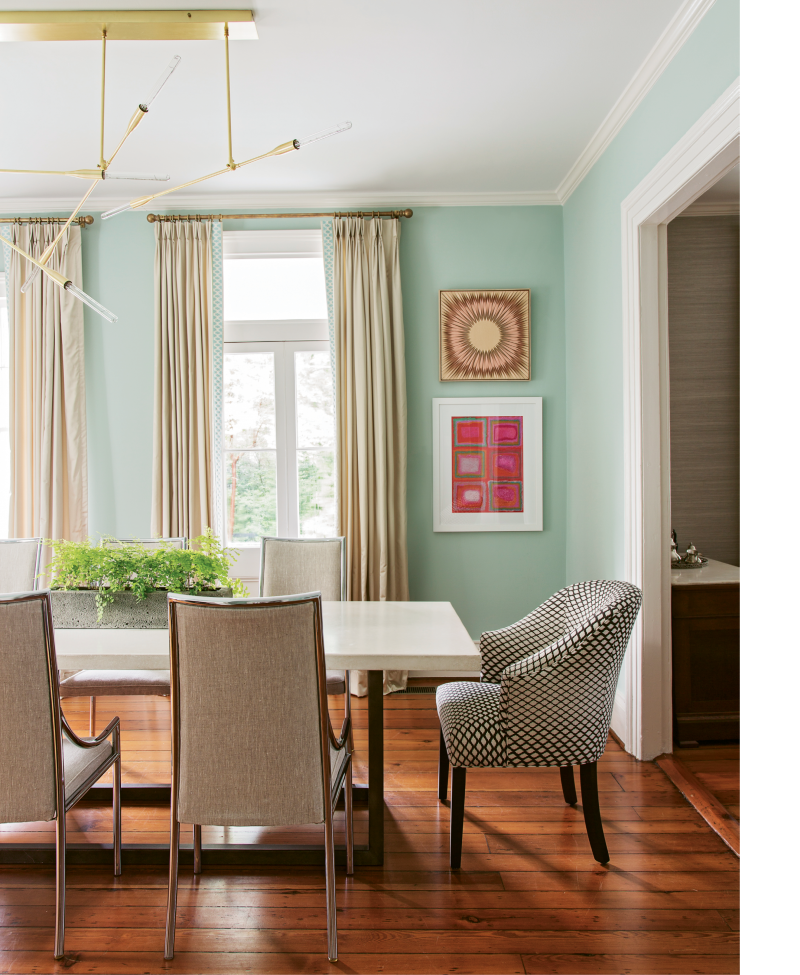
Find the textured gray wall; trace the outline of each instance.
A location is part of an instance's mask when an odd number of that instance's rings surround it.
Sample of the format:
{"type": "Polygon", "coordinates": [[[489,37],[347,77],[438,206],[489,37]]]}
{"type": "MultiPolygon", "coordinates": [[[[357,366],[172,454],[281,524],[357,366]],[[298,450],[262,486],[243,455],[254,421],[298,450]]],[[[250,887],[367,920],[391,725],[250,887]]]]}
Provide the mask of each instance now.
{"type": "Polygon", "coordinates": [[[739,566],[739,216],[679,217],[668,226],[671,493],[672,521],[682,551],[692,541],[704,556],[739,566]]]}

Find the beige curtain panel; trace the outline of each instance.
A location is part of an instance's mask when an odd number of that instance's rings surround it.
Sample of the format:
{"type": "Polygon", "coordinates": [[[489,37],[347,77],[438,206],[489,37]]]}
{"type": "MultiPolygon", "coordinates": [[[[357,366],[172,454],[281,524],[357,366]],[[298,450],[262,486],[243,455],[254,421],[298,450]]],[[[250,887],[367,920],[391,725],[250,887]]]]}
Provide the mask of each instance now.
{"type": "Polygon", "coordinates": [[[196,536],[212,523],[213,501],[213,473],[211,369],[212,263],[210,226],[208,221],[158,222],[154,223],[156,242],[155,267],[155,387],[151,531],[155,537],[196,536]]]}
{"type": "MultiPolygon", "coordinates": [[[[32,267],[25,258],[8,248],[9,383],[10,387],[9,418],[11,466],[9,537],[34,537],[82,540],[88,535],[88,486],[85,394],[83,305],[41,273],[24,295],[19,291],[32,267]]],[[[81,229],[74,226],[61,238],[49,265],[82,288],[81,229]]],[[[35,223],[10,225],[11,240],[37,258],[58,234],[63,225],[45,220],[35,223]]]]}
{"type": "MultiPolygon", "coordinates": [[[[406,525],[407,422],[403,324],[399,258],[400,220],[334,218],[334,321],[337,442],[338,533],[347,537],[347,564],[348,598],[355,600],[408,600],[408,582],[406,525]]],[[[384,693],[405,688],[407,672],[385,672],[384,693]]],[[[366,694],[366,672],[353,672],[353,688],[360,697],[366,694]]]]}

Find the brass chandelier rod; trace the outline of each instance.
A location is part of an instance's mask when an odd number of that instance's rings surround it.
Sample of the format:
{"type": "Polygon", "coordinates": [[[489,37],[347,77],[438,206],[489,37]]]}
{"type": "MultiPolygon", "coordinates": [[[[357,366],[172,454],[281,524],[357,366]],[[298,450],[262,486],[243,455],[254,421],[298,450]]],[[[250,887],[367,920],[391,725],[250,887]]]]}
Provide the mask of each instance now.
{"type": "Polygon", "coordinates": [[[411,218],[414,210],[408,209],[403,210],[373,211],[344,211],[292,213],[249,213],[219,214],[163,214],[147,213],[147,219],[149,223],[190,220],[225,220],[248,219],[277,219],[322,218],[354,216],[368,218],[411,218]]]}
{"type": "Polygon", "coordinates": [[[104,153],[104,122],[105,100],[106,64],[106,54],[107,30],[104,26],[102,34],[102,57],[101,80],[100,137],[100,160],[97,167],[102,171],[107,168],[104,153]]]}
{"type": "Polygon", "coordinates": [[[234,161],[232,149],[232,132],[231,109],[230,73],[229,58],[229,30],[227,22],[224,27],[224,37],[225,55],[226,77],[227,107],[227,122],[229,158],[228,165],[229,169],[235,169],[236,165],[234,161]]]}

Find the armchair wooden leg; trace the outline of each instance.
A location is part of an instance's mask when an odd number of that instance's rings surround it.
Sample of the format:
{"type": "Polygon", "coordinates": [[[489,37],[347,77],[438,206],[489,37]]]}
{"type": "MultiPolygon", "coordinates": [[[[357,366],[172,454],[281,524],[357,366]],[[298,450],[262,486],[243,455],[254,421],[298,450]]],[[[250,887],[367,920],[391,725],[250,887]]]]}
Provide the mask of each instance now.
{"type": "Polygon", "coordinates": [[[174,956],[174,947],[176,923],[178,866],[180,831],[180,825],[177,820],[176,811],[176,784],[173,776],[170,830],[170,854],[168,888],[168,898],[164,960],[172,960],[174,956]]]}
{"type": "Polygon", "coordinates": [[[440,726],[440,741],[439,754],[438,777],[438,795],[439,801],[444,802],[447,800],[448,786],[448,778],[450,771],[450,764],[443,733],[440,726]]]}
{"type": "Polygon", "coordinates": [[[580,765],[581,797],[586,828],[591,847],[595,860],[603,865],[610,860],[604,834],[600,812],[597,780],[597,766],[596,762],[580,765]]]}
{"type": "Polygon", "coordinates": [[[452,776],[451,804],[450,813],[450,863],[451,869],[458,869],[461,865],[462,844],[465,801],[466,768],[452,767],[452,776]]]}
{"type": "Polygon", "coordinates": [[[567,804],[573,805],[577,804],[577,796],[574,779],[573,766],[563,766],[559,768],[564,799],[567,804]]]}
{"type": "Polygon", "coordinates": [[[96,712],[96,696],[90,696],[89,713],[89,736],[93,738],[95,734],[96,712]]]}
{"type": "Polygon", "coordinates": [[[327,924],[328,942],[328,960],[335,963],[338,959],[337,921],[336,914],[335,880],[334,836],[333,829],[333,817],[332,813],[326,816],[325,827],[325,865],[326,887],[327,924]]]}
{"type": "Polygon", "coordinates": [[[193,871],[196,876],[202,873],[202,826],[198,824],[193,824],[193,871]]]}
{"type": "Polygon", "coordinates": [[[55,946],[54,955],[55,959],[61,959],[64,955],[65,925],[65,857],[66,835],[66,818],[63,806],[57,811],[56,822],[56,899],[55,946]]]}
{"type": "Polygon", "coordinates": [[[114,876],[120,876],[122,872],[121,865],[121,758],[118,756],[112,767],[112,800],[114,876]]]}

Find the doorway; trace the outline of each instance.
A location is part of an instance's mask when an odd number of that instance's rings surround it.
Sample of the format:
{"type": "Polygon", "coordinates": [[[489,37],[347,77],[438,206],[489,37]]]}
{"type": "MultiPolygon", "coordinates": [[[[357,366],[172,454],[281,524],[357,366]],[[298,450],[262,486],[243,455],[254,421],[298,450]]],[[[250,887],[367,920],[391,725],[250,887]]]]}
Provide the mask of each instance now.
{"type": "Polygon", "coordinates": [[[622,203],[623,314],[624,540],[626,579],[643,589],[643,604],[624,663],[625,679],[615,705],[612,726],[630,753],[645,761],[672,750],[672,689],[670,523],[669,388],[667,310],[667,224],[739,164],[739,83],[737,79],[622,203]]]}

